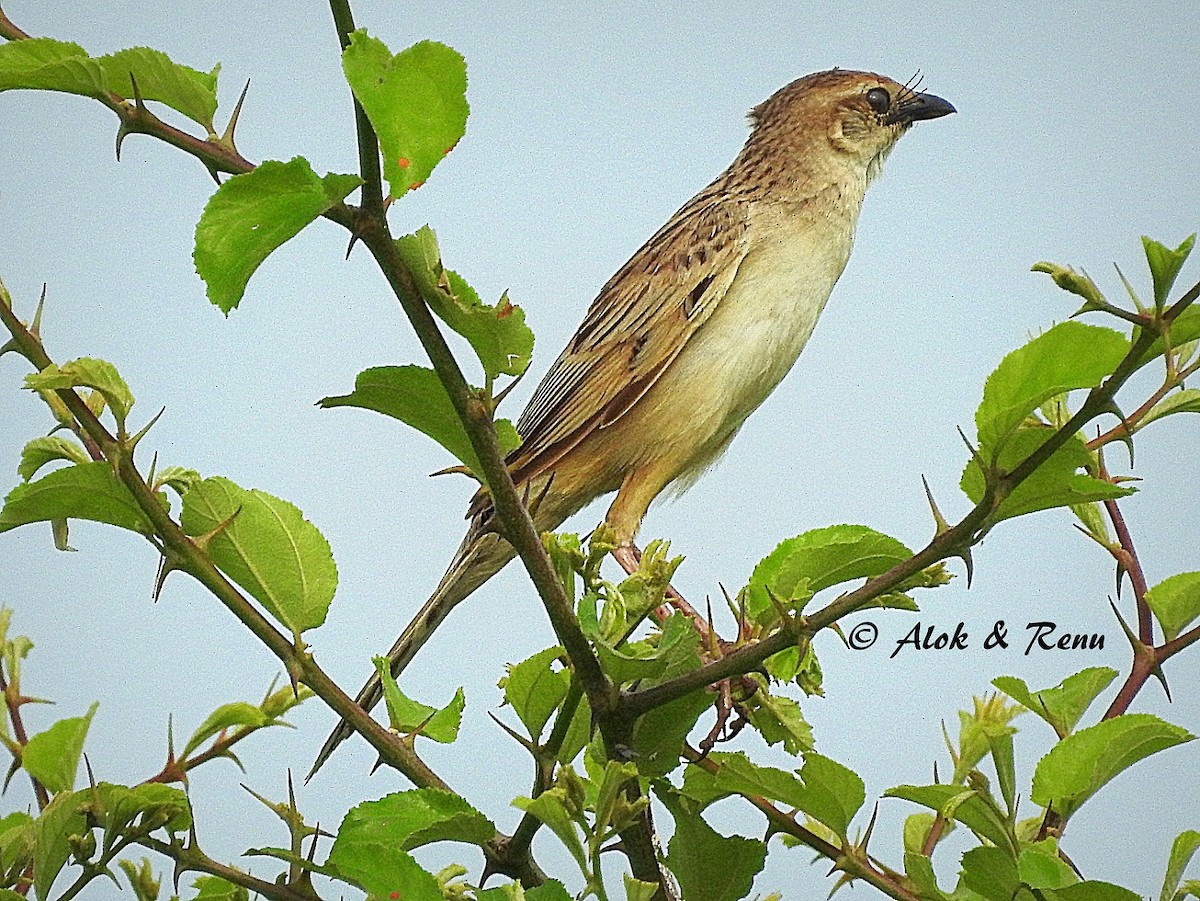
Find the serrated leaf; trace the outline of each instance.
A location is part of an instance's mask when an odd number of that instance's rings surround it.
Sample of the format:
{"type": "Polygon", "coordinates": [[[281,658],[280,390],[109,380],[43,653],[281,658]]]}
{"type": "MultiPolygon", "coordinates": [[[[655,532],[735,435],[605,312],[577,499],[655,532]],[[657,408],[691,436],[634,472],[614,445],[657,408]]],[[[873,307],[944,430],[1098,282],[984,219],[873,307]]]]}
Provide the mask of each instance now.
{"type": "Polygon", "coordinates": [[[102,96],[105,89],[105,78],[101,66],[89,57],[85,50],[78,44],[46,38],[33,38],[25,40],[12,41],[0,46],[0,91],[16,89],[35,89],[60,91],[94,97],[102,96]]]}
{"type": "Polygon", "coordinates": [[[1016,897],[1020,881],[1014,860],[1009,852],[1001,848],[984,846],[971,849],[963,854],[959,885],[954,897],[960,896],[964,890],[973,892],[974,896],[989,901],[1009,901],[1016,897]]]}
{"type": "MultiPolygon", "coordinates": [[[[931,860],[919,852],[907,851],[904,856],[905,873],[920,893],[919,897],[925,901],[943,901],[949,897],[939,889],[931,860]]],[[[913,816],[926,816],[922,814],[913,816]]]]}
{"type": "Polygon", "coordinates": [[[537,798],[518,797],[513,799],[512,805],[526,813],[535,817],[551,830],[565,846],[583,874],[588,872],[587,856],[572,816],[568,808],[566,790],[560,785],[539,794],[537,798]]]}
{"type": "Polygon", "coordinates": [[[105,828],[105,849],[112,848],[122,835],[126,834],[130,825],[140,817],[140,826],[150,830],[162,828],[171,833],[187,831],[193,823],[190,805],[186,794],[178,787],[155,783],[145,783],[131,787],[101,782],[89,792],[88,810],[105,828]]]}
{"type": "Polygon", "coordinates": [[[0,872],[10,872],[25,869],[32,861],[34,845],[34,819],[29,813],[17,811],[0,818],[0,872]]]}
{"type": "Polygon", "coordinates": [[[700,667],[702,663],[700,656],[700,639],[693,622],[686,616],[676,613],[664,622],[656,642],[638,642],[627,644],[618,651],[604,642],[596,642],[597,655],[607,675],[619,684],[638,681],[645,687],[676,677],[700,667]]]}
{"type": "Polygon", "coordinates": [[[762,869],[767,854],[764,842],[739,836],[722,836],[709,826],[687,798],[665,787],[656,792],[675,820],[675,829],[668,845],[666,864],[678,881],[682,896],[707,901],[736,901],[748,895],[755,877],[762,869]]]}
{"type": "MultiPolygon", "coordinates": [[[[325,397],[318,404],[325,409],[346,406],[372,410],[402,421],[430,437],[453,455],[481,480],[482,467],[445,389],[433,370],[414,365],[376,367],[362,371],[356,378],[354,391],[348,395],[325,397]]],[[[498,435],[504,431],[516,435],[505,419],[496,422],[498,435]]]]}
{"type": "Polygon", "coordinates": [[[442,895],[436,879],[417,864],[408,851],[432,842],[451,840],[480,845],[495,836],[495,828],[487,819],[458,796],[435,789],[418,789],[391,794],[377,801],[365,802],[351,809],[343,820],[328,858],[328,865],[374,897],[387,898],[394,892],[407,901],[441,901],[442,895]]]}
{"type": "Polygon", "coordinates": [[[862,525],[838,525],[809,531],[783,542],[755,567],[745,592],[747,612],[756,618],[773,609],[769,592],[784,603],[797,597],[802,599],[823,589],[849,580],[877,575],[912,556],[912,552],[897,540],[862,525]]]}
{"type": "Polygon", "coordinates": [[[454,696],[446,706],[440,709],[410,699],[400,690],[391,674],[388,658],[379,656],[373,658],[373,662],[382,681],[390,728],[403,733],[410,733],[420,728],[420,734],[440,743],[452,743],[457,739],[466,697],[462,688],[458,688],[454,696]]]}
{"type": "Polygon", "coordinates": [[[1031,800],[1042,808],[1052,806],[1065,820],[1100,788],[1121,772],[1151,754],[1193,740],[1193,735],[1150,714],[1125,714],[1104,721],[1068,736],[1056,745],[1039,762],[1034,773],[1031,800]]]}
{"type": "Polygon", "coordinates": [[[361,29],[350,35],[350,45],[343,51],[342,62],[346,79],[376,132],[383,158],[383,171],[392,196],[397,198],[424,183],[440,160],[453,149],[464,134],[469,109],[466,97],[466,65],[461,55],[448,46],[424,40],[393,56],[385,44],[361,29]]]}
{"type": "Polygon", "coordinates": [[[1145,600],[1159,623],[1167,640],[1174,639],[1200,615],[1200,572],[1179,573],[1164,580],[1146,592],[1145,600]]]}
{"type": "Polygon", "coordinates": [[[82,834],[86,828],[86,820],[80,808],[86,802],[86,793],[76,793],[65,791],[55,796],[47,807],[42,811],[33,824],[34,852],[34,889],[38,898],[44,901],[48,898],[54,882],[71,854],[69,836],[82,834]]]}
{"type": "Polygon", "coordinates": [[[987,456],[1000,450],[1004,441],[1029,415],[1048,399],[1074,390],[1095,387],[1114,370],[1129,349],[1129,340],[1112,329],[1064,321],[1006,356],[986,381],[982,401],[976,413],[976,423],[981,449],[987,456]]]}
{"type": "MultiPolygon", "coordinates": [[[[1056,507],[1080,505],[1095,501],[1124,497],[1133,493],[1133,489],[1113,484],[1078,471],[1094,461],[1081,437],[1071,437],[1004,498],[995,514],[997,521],[1056,507]]],[[[1021,428],[1010,435],[998,457],[998,464],[1002,470],[1011,471],[1049,439],[1054,433],[1050,428],[1021,428]]],[[[986,491],[985,475],[973,458],[965,468],[959,484],[963,491],[974,503],[979,503],[986,491]]]]}
{"type": "Polygon", "coordinates": [[[521,375],[529,365],[534,342],[533,334],[526,324],[524,310],[513,305],[505,295],[493,307],[483,304],[474,290],[455,272],[444,267],[435,234],[427,225],[413,234],[398,238],[396,244],[400,254],[414,276],[422,295],[432,310],[456,332],[466,338],[476,353],[489,381],[502,374],[521,375]]]}
{"type": "Polygon", "coordinates": [[[100,392],[113,411],[119,425],[123,430],[126,417],[134,402],[133,395],[114,365],[104,360],[88,358],[81,358],[60,365],[52,364],[41,371],[25,376],[25,388],[42,391],[90,387],[100,392]]]}
{"type": "Polygon", "coordinates": [[[683,744],[701,714],[713,706],[715,697],[706,690],[700,689],[689,693],[673,701],[649,711],[638,720],[634,727],[632,746],[639,772],[642,776],[651,777],[665,776],[679,766],[683,744]]]}
{"type": "Polygon", "coordinates": [[[795,700],[784,696],[771,694],[765,679],[756,675],[750,675],[758,684],[758,688],[743,704],[749,722],[769,745],[781,744],[788,753],[795,755],[811,751],[813,747],[812,727],[805,720],[799,705],[795,700]]]}
{"type": "Polygon", "coordinates": [[[259,707],[245,702],[233,702],[222,705],[212,712],[194,732],[188,741],[181,756],[185,759],[208,739],[231,727],[263,727],[272,721],[259,707]]]}
{"type": "Polygon", "coordinates": [[[759,795],[797,809],[826,826],[845,840],[850,822],[865,800],[865,785],[857,774],[833,760],[811,751],[805,754],[805,763],[798,776],[775,768],[755,765],[741,752],[730,754],[718,753],[709,757],[722,765],[714,780],[716,790],[736,792],[745,795],[759,795]]]}
{"type": "Polygon", "coordinates": [[[156,488],[170,487],[181,497],[193,486],[203,480],[196,470],[179,466],[167,466],[156,472],[154,482],[156,488]]]}
{"type": "Polygon", "coordinates": [[[1063,888],[1079,883],[1079,878],[1071,868],[1058,856],[1057,845],[1052,839],[1034,844],[1023,846],[1018,856],[1017,867],[1019,878],[1024,885],[1037,889],[1056,889],[1063,888]]]}
{"type": "Polygon", "coordinates": [[[86,451],[76,440],[53,435],[33,439],[24,446],[18,468],[18,475],[27,482],[44,466],[53,461],[61,460],[76,464],[85,464],[93,461],[86,451]]]}
{"type": "Polygon", "coordinates": [[[1195,413],[1200,412],[1200,389],[1192,389],[1188,388],[1173,392],[1148,411],[1139,424],[1139,430],[1155,420],[1177,413],[1191,412],[1195,413]]]}
{"type": "Polygon", "coordinates": [[[563,650],[558,646],[546,649],[515,665],[510,666],[504,685],[505,698],[526,728],[531,739],[538,740],[549,718],[563,701],[570,683],[570,674],[563,669],[553,669],[563,650]]]}
{"type": "Polygon", "coordinates": [[[1127,889],[1110,883],[1093,880],[1089,880],[1057,890],[1055,894],[1056,901],[1143,901],[1143,897],[1127,889]]]}
{"type": "Polygon", "coordinates": [[[1162,309],[1179,272],[1195,244],[1196,234],[1187,237],[1175,250],[1143,235],[1142,242],[1153,281],[1156,308],[1162,309]]]}
{"type": "Polygon", "coordinates": [[[209,300],[226,314],[238,306],[250,277],[270,253],[344,198],[362,182],[357,176],[333,174],[318,177],[304,158],[297,157],[288,162],[266,161],[250,172],[233,176],[221,184],[206,205],[195,232],[194,260],[197,272],[205,282],[209,300]]]}
{"type": "Polygon", "coordinates": [[[999,813],[982,800],[974,791],[965,790],[959,785],[937,784],[924,786],[906,785],[897,786],[884,792],[884,796],[901,798],[927,807],[947,818],[955,819],[980,836],[998,847],[1014,851],[1013,839],[999,813]]]}
{"type": "Polygon", "coordinates": [[[1172,845],[1162,889],[1160,896],[1160,901],[1173,901],[1185,870],[1195,853],[1200,847],[1200,832],[1193,830],[1186,830],[1178,835],[1172,845]]]}
{"type": "Polygon", "coordinates": [[[89,726],[99,704],[95,701],[84,716],[60,720],[48,729],[30,738],[22,755],[22,766],[51,792],[55,793],[72,790],[89,726]]]}
{"type": "Polygon", "coordinates": [[[1067,677],[1056,686],[1032,692],[1023,679],[1011,676],[1001,676],[991,680],[994,686],[1049,723],[1061,737],[1071,733],[1084,713],[1095,699],[1118,675],[1117,671],[1108,667],[1091,667],[1067,677]]]}
{"type": "MultiPolygon", "coordinates": [[[[1193,305],[1185,309],[1171,322],[1169,332],[1169,346],[1174,349],[1200,339],[1200,307],[1193,305]]],[[[1158,335],[1138,361],[1138,368],[1165,354],[1168,342],[1158,335]]],[[[1134,327],[1133,336],[1135,340],[1141,335],[1141,329],[1134,327]]]]}
{"type": "Polygon", "coordinates": [[[147,47],[135,47],[97,58],[96,62],[104,72],[108,89],[128,98],[135,96],[130,73],[136,78],[138,92],[144,100],[161,102],[204,127],[209,133],[213,133],[213,119],[217,106],[217,79],[220,68],[219,64],[207,73],[174,62],[163,52],[147,47]]]}
{"type": "Polygon", "coordinates": [[[436,842],[453,841],[481,846],[494,837],[496,830],[490,820],[460,797],[448,791],[427,788],[395,792],[378,800],[360,803],[348,812],[339,829],[334,849],[340,844],[390,844],[408,851],[436,842]]]}
{"type": "Polygon", "coordinates": [[[199,876],[193,882],[193,888],[197,889],[197,893],[191,901],[249,901],[249,893],[245,887],[237,885],[217,876],[199,876]]]}
{"type": "Polygon", "coordinates": [[[322,624],[337,586],[337,570],[328,541],[295,505],[257,489],[247,490],[222,477],[210,477],[192,488],[184,497],[181,524],[188,536],[205,536],[227,523],[208,542],[207,551],[217,567],[259,601],[281,623],[296,635],[322,624]]]}

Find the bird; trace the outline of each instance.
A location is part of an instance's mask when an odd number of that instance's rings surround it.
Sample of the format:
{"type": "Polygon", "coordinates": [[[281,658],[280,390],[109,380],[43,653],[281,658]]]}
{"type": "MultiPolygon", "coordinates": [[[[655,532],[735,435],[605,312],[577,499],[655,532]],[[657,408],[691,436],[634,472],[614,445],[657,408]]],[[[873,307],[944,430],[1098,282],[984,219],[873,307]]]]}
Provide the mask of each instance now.
{"type": "MultiPolygon", "coordinates": [[[[792,368],[848,261],[864,194],[899,138],[915,123],[956,112],[947,100],[871,72],[834,69],[806,75],[784,86],[750,112],[750,136],[732,164],[674,214],[602,287],[574,334],[537,387],[515,426],[522,440],[506,461],[516,486],[538,502],[530,507],[538,532],[553,530],[593,499],[617,492],[604,520],[619,542],[614,555],[627,568],[637,560],[633,541],[650,503],[669,486],[682,492],[726,450],[744,422],[792,368]]],[[[495,530],[490,496],[481,488],[468,507],[469,530],[436,589],[388,653],[392,674],[398,676],[452,609],[507,564],[516,552],[495,530]]],[[[310,772],[310,778],[352,730],[342,721],[325,742],[310,772]]],[[[359,692],[356,702],[369,711],[383,694],[377,673],[359,692]]]]}

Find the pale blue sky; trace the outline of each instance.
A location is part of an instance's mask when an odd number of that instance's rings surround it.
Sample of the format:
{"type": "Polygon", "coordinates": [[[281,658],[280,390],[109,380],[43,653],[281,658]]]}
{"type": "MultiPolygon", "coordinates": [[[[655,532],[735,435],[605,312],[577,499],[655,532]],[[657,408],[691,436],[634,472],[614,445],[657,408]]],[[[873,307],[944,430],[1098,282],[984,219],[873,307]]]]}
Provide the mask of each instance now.
{"type": "MultiPolygon", "coordinates": [[[[1075,306],[1029,265],[1043,259],[1080,265],[1116,293],[1114,259],[1137,285],[1148,284],[1137,237],[1147,233],[1173,245],[1200,226],[1194,52],[1200,19],[1192,2],[1033,7],[1030,3],[682,4],[358,3],[357,20],[396,50],[422,37],[446,41],[467,56],[472,113],[466,137],[425,186],[392,212],[397,232],[432,224],[448,261],[487,298],[507,289],[539,336],[531,377],[514,393],[513,417],[603,281],[676,209],[734,157],[746,134],[745,112],[790,79],[829,66],[871,69],[903,81],[920,69],[927,89],[954,102],[959,115],[917,126],[900,144],[866,199],[853,258],[797,368],[745,428],[722,463],[681,500],[654,508],[642,536],[669,536],[686,561],[676,583],[694,601],[738,586],[780,539],[838,521],[869,524],[918,548],[932,533],[919,477],[925,474],[949,518],[969,509],[956,484],[966,456],[955,427],[970,431],[985,377],[1004,354],[1075,306]]],[[[364,252],[343,263],[344,233],[319,222],[265,263],[228,321],[207,303],[190,259],[193,226],[214,186],[201,165],[138,135],[113,159],[114,116],[79,97],[11,93],[0,96],[0,274],[25,314],[48,283],[44,335],[52,357],[101,356],[117,364],[138,398],[134,421],[167,411],[146,442],[164,464],[183,464],[291,499],[331,540],[342,580],[327,626],[310,637],[319,660],[352,690],[423,599],[460,539],[468,483],[425,476],[450,461],[432,442],[381,416],[312,406],[370,365],[421,361],[415,340],[364,252]]],[[[129,534],[79,523],[71,532],[78,554],[55,553],[46,528],[0,535],[0,601],[17,607],[14,627],[35,639],[25,689],[60,703],[29,714],[35,729],[102,699],[87,749],[98,779],[140,780],[161,766],[168,713],[184,736],[219,702],[257,698],[279,668],[212,599],[178,575],[152,605],[153,549],[129,534]]],[[[1105,600],[1114,591],[1110,564],[1057,512],[998,527],[976,553],[976,577],[924,597],[920,622],[950,629],[961,619],[981,638],[993,621],[1055,620],[1070,630],[1105,633],[1105,650],[1083,654],[966,653],[888,658],[886,648],[913,625],[912,615],[872,613],[882,644],[859,654],[820,640],[828,697],[804,702],[820,750],[863,773],[871,800],[891,785],[949,771],[939,729],[1002,673],[1043,688],[1088,665],[1128,670],[1129,654],[1105,600]]],[[[221,61],[222,123],[246,78],[252,79],[237,145],[252,160],[306,156],[320,172],[356,167],[348,97],[325,4],[246,3],[238,18],[201,2],[87,4],[12,0],[4,9],[27,32],[78,41],[95,54],[146,43],[203,70],[221,61]]],[[[467,686],[467,725],[457,746],[428,752],[431,763],[505,830],[517,822],[507,799],[529,790],[529,766],[484,714],[498,707],[496,656],[517,661],[553,641],[524,575],[511,569],[466,602],[408,672],[410,691],[431,703],[467,686]]],[[[1067,849],[1086,874],[1156,895],[1171,838],[1200,821],[1194,801],[1200,744],[1167,752],[1117,779],[1070,824],[1067,849]]],[[[275,819],[235,785],[283,798],[285,765],[304,772],[333,718],[312,702],[292,717],[297,726],[245,744],[245,777],[223,762],[198,770],[192,783],[202,844],[219,856],[284,841],[275,819]]],[[[1123,504],[1151,582],[1199,566],[1195,417],[1178,417],[1148,429],[1136,452],[1142,493],[1123,504]]],[[[298,795],[305,814],[332,827],[350,802],[405,787],[391,772],[367,777],[372,755],[354,740],[298,795]]],[[[50,423],[38,401],[18,388],[25,368],[6,355],[0,373],[0,490],[13,486],[20,447],[50,423]]],[[[775,851],[755,888],[794,899],[824,896],[830,886],[805,851],[775,851]]],[[[1195,653],[1169,664],[1175,705],[1150,685],[1134,707],[1200,729],[1195,653]]],[[[1046,725],[1024,716],[1016,745],[1022,787],[1050,740],[1046,725]]],[[[899,865],[898,824],[912,806],[885,801],[872,850],[899,865]]],[[[714,809],[723,830],[760,828],[726,804],[714,809]]],[[[0,802],[0,812],[29,803],[19,779],[0,802]]],[[[586,532],[603,514],[594,506],[572,523],[586,532]]],[[[942,852],[940,872],[951,885],[955,854],[942,852]]],[[[780,766],[799,765],[769,751],[758,756],[780,766]]]]}

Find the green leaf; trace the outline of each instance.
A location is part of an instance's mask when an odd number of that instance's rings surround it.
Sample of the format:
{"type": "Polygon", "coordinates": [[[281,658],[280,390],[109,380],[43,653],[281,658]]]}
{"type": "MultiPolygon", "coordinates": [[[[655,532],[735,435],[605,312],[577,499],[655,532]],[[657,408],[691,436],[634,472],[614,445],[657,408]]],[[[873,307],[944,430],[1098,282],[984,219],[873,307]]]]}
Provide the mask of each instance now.
{"type": "Polygon", "coordinates": [[[4,873],[23,870],[32,862],[34,843],[34,818],[25,812],[17,811],[0,818],[0,871],[4,873]]]}
{"type": "Polygon", "coordinates": [[[1089,880],[1057,890],[1055,894],[1057,901],[1143,901],[1143,897],[1125,888],[1101,881],[1089,880]]]}
{"type": "Polygon", "coordinates": [[[53,883],[71,854],[69,836],[82,834],[87,829],[85,818],[80,809],[86,800],[86,794],[64,791],[56,795],[38,817],[33,826],[34,848],[34,889],[38,898],[44,901],[48,898],[53,883]]]}
{"type": "Polygon", "coordinates": [[[221,877],[213,876],[200,876],[193,881],[193,888],[197,889],[197,893],[191,901],[249,901],[249,894],[246,888],[229,882],[221,877]]]}
{"type": "Polygon", "coordinates": [[[715,697],[704,689],[699,689],[648,712],[638,720],[634,727],[632,745],[639,774],[648,777],[665,776],[679,765],[683,744],[702,713],[712,707],[715,697]]]}
{"type": "Polygon", "coordinates": [[[163,52],[147,47],[134,47],[95,59],[105,73],[108,89],[127,98],[134,96],[131,72],[137,83],[137,91],[144,100],[161,102],[201,125],[212,135],[214,130],[213,119],[217,106],[217,79],[220,68],[219,64],[207,73],[174,62],[163,52]]]}
{"type": "Polygon", "coordinates": [[[473,473],[480,476],[482,469],[475,451],[442,383],[431,369],[410,365],[378,367],[365,370],[356,377],[354,390],[352,394],[322,398],[318,405],[324,408],[348,406],[372,410],[400,420],[431,437],[457,458],[473,473]]]}
{"type": "Polygon", "coordinates": [[[582,873],[588,875],[587,855],[571,813],[566,789],[561,786],[557,786],[541,793],[537,798],[517,797],[512,802],[513,806],[535,817],[550,829],[555,834],[568,850],[582,873]]]}
{"type": "Polygon", "coordinates": [[[47,436],[32,439],[23,448],[17,474],[27,482],[44,466],[53,461],[62,460],[76,464],[84,464],[93,462],[85,449],[72,439],[58,436],[47,436]]]}
{"type": "Polygon", "coordinates": [[[1173,901],[1185,870],[1195,853],[1200,847],[1200,832],[1193,830],[1186,830],[1178,835],[1173,843],[1160,896],[1160,901],[1173,901]]]}
{"type": "Polygon", "coordinates": [[[155,475],[153,487],[158,490],[164,487],[171,487],[181,498],[192,487],[203,480],[196,470],[179,466],[169,466],[161,469],[155,475]]]}
{"type": "Polygon", "coordinates": [[[266,161],[250,172],[233,176],[222,184],[208,202],[196,228],[193,258],[197,273],[206,282],[209,300],[227,314],[239,304],[251,275],[271,252],[301,231],[304,227],[343,199],[362,182],[357,176],[333,174],[318,177],[304,158],[297,157],[288,162],[266,161]]]}
{"type": "Polygon", "coordinates": [[[85,716],[60,720],[47,730],[32,737],[26,746],[22,756],[22,766],[52,793],[68,791],[73,788],[79,762],[90,723],[98,706],[98,702],[92,704],[85,716]]]}
{"type": "Polygon", "coordinates": [[[702,664],[700,656],[700,638],[691,619],[677,612],[662,624],[662,630],[656,642],[634,642],[626,645],[619,651],[603,642],[597,642],[596,651],[605,672],[617,683],[640,681],[643,687],[648,687],[699,668],[702,664]]]}
{"type": "MultiPolygon", "coordinates": [[[[1134,490],[1077,471],[1095,460],[1081,438],[1073,435],[1004,499],[994,515],[997,521],[1055,507],[1076,506],[1094,501],[1129,496],[1134,490]]],[[[996,462],[1003,471],[1012,471],[1055,433],[1047,427],[1020,428],[1009,436],[996,462]]],[[[973,458],[965,468],[960,483],[962,490],[975,503],[979,503],[985,495],[986,485],[984,472],[973,458]]]]}
{"type": "Polygon", "coordinates": [[[1173,640],[1200,615],[1200,572],[1179,573],[1164,580],[1146,592],[1145,600],[1158,621],[1167,640],[1173,640]]]}
{"type": "Polygon", "coordinates": [[[709,758],[722,765],[714,780],[714,789],[746,795],[758,795],[798,809],[835,832],[841,839],[846,839],[850,822],[865,800],[865,785],[857,774],[831,759],[810,751],[805,754],[805,762],[797,777],[785,771],[752,763],[744,753],[713,753],[709,758]]]}
{"type": "Polygon", "coordinates": [[[505,698],[526,728],[531,739],[538,740],[548,720],[566,696],[570,682],[570,674],[562,668],[554,669],[562,654],[562,649],[556,646],[546,649],[515,665],[510,666],[503,687],[505,698]]]}
{"type": "MultiPolygon", "coordinates": [[[[1175,349],[1200,339],[1200,307],[1193,305],[1185,309],[1171,322],[1169,332],[1169,347],[1175,349]]],[[[1156,337],[1147,350],[1140,358],[1138,364],[1139,368],[1165,354],[1168,344],[1161,335],[1156,337]]],[[[1140,329],[1135,327],[1133,334],[1134,340],[1141,335],[1140,329]]]]}
{"type": "Polygon", "coordinates": [[[0,46],[0,91],[16,89],[35,89],[60,91],[94,97],[102,96],[106,87],[102,66],[90,58],[80,45],[47,38],[32,38],[26,40],[12,41],[0,46]]]}
{"type": "Polygon", "coordinates": [[[945,901],[949,897],[939,889],[931,860],[922,854],[908,850],[904,855],[905,873],[912,882],[919,893],[919,897],[928,901],[945,901]]]}
{"type": "Polygon", "coordinates": [[[156,783],[145,783],[132,787],[100,782],[90,793],[89,811],[105,828],[105,850],[113,847],[120,838],[127,833],[130,825],[140,817],[139,827],[152,831],[162,828],[171,833],[187,831],[193,823],[190,805],[185,793],[180,788],[156,783]]]}
{"type": "Polygon", "coordinates": [[[1064,321],[1006,356],[986,381],[982,401],[976,413],[979,441],[986,457],[1000,450],[1005,439],[1035,410],[1047,400],[1072,390],[1094,387],[1110,375],[1129,350],[1129,340],[1112,329],[1064,321]]]}
{"type": "Polygon", "coordinates": [[[1022,846],[1017,861],[1018,874],[1023,884],[1031,888],[1040,889],[1056,889],[1063,888],[1079,883],[1079,878],[1074,872],[1058,855],[1057,843],[1052,840],[1047,840],[1039,843],[1022,846]]]}
{"type": "Polygon", "coordinates": [[[119,426],[123,430],[126,417],[135,400],[128,386],[111,363],[99,359],[81,358],[60,365],[51,364],[39,372],[25,376],[25,388],[42,391],[90,387],[100,392],[113,411],[119,426]]]}
{"type": "Polygon", "coordinates": [[[1142,237],[1142,243],[1153,280],[1156,308],[1162,309],[1179,272],[1195,244],[1196,234],[1192,234],[1173,250],[1158,242],[1145,236],[1142,237]]]}
{"type": "Polygon", "coordinates": [[[280,622],[296,635],[322,624],[337,586],[337,570],[328,542],[294,505],[257,489],[247,490],[222,477],[210,477],[192,488],[184,497],[181,524],[188,536],[211,536],[206,547],[215,565],[260,602],[280,622]]]}
{"type": "Polygon", "coordinates": [[[529,365],[534,342],[533,333],[525,323],[525,313],[503,296],[494,307],[483,304],[474,290],[455,272],[444,267],[435,234],[427,225],[413,234],[399,238],[396,243],[399,253],[415,278],[422,295],[432,310],[456,332],[466,338],[476,352],[489,382],[501,374],[521,375],[529,365]]]}
{"type": "Polygon", "coordinates": [[[1118,675],[1117,671],[1108,667],[1091,667],[1067,677],[1056,686],[1034,692],[1030,690],[1024,680],[1011,676],[1001,676],[994,679],[991,684],[1049,723],[1061,738],[1072,732],[1082,716],[1095,699],[1118,675]]]}
{"type": "Polygon", "coordinates": [[[964,889],[973,892],[975,896],[990,901],[1011,901],[1018,896],[1019,878],[1015,864],[1010,853],[998,847],[983,846],[972,849],[963,854],[959,887],[954,897],[962,895],[964,889]]]}
{"type": "Polygon", "coordinates": [[[440,709],[423,704],[409,698],[402,693],[391,674],[388,657],[378,656],[373,658],[373,662],[382,681],[390,727],[402,733],[410,733],[420,728],[420,734],[440,743],[453,743],[457,738],[465,702],[463,688],[459,688],[449,703],[440,709]]]}
{"type": "Polygon", "coordinates": [[[181,756],[185,760],[208,739],[232,727],[245,727],[256,728],[268,725],[272,721],[258,706],[245,702],[235,702],[222,705],[212,712],[194,732],[188,741],[181,756]]]}
{"type": "Polygon", "coordinates": [[[1196,413],[1200,411],[1200,389],[1192,389],[1188,388],[1173,392],[1148,411],[1141,421],[1138,427],[1139,430],[1155,420],[1177,413],[1190,412],[1196,413]]]}
{"type": "Polygon", "coordinates": [[[1013,839],[1007,824],[997,811],[980,798],[977,793],[957,785],[937,784],[924,786],[902,785],[887,790],[883,796],[901,798],[927,807],[939,813],[945,818],[957,820],[981,837],[999,847],[1014,851],[1013,839]]]}
{"type": "Polygon", "coordinates": [[[1151,754],[1193,740],[1193,735],[1150,714],[1125,714],[1104,721],[1073,734],[1058,743],[1039,762],[1034,773],[1031,800],[1042,808],[1052,806],[1065,820],[1100,788],[1119,773],[1151,754]]]}
{"type": "Polygon", "coordinates": [[[495,827],[486,817],[459,796],[444,790],[425,788],[392,793],[378,800],[361,803],[351,809],[343,820],[329,858],[333,860],[339,845],[373,844],[390,844],[407,851],[440,841],[452,841],[481,846],[495,836],[495,827]]]}
{"type": "Polygon", "coordinates": [[[391,195],[397,198],[422,184],[445,155],[449,153],[464,134],[469,109],[466,97],[466,65],[461,55],[448,46],[430,41],[422,41],[393,56],[385,44],[361,29],[350,35],[350,44],[343,52],[342,62],[346,79],[377,134],[383,157],[383,173],[389,185],[391,195]]]}
{"type": "Polygon", "coordinates": [[[652,901],[660,887],[655,883],[638,880],[627,874],[623,874],[623,878],[626,897],[626,901],[652,901]]]}
{"type": "Polygon", "coordinates": [[[441,901],[442,893],[435,878],[419,866],[408,852],[429,843],[449,840],[481,845],[495,835],[495,826],[456,794],[435,789],[418,789],[391,794],[377,801],[365,802],[351,809],[343,820],[327,862],[347,879],[377,898],[401,897],[408,901],[441,901]]]}
{"type": "Polygon", "coordinates": [[[912,552],[897,540],[862,525],[838,525],[809,531],[783,542],[755,567],[745,593],[747,610],[755,619],[774,609],[769,594],[786,604],[790,600],[804,600],[822,589],[854,579],[875,576],[912,556],[912,552]]]}
{"type": "Polygon", "coordinates": [[[657,793],[675,821],[675,830],[669,843],[666,864],[677,879],[684,898],[708,901],[735,901],[747,897],[755,877],[762,869],[767,854],[764,842],[735,835],[727,837],[719,834],[706,823],[689,799],[657,784],[657,793]]]}
{"type": "Polygon", "coordinates": [[[799,705],[794,699],[770,693],[766,679],[756,674],[747,675],[758,684],[758,688],[743,704],[749,721],[769,745],[781,743],[788,753],[795,755],[811,751],[813,747],[812,727],[805,721],[799,705]]]}
{"type": "Polygon", "coordinates": [[[152,867],[148,858],[142,857],[139,864],[127,859],[120,859],[116,862],[126,876],[134,893],[135,901],[157,901],[161,885],[160,880],[156,879],[152,867]]]}

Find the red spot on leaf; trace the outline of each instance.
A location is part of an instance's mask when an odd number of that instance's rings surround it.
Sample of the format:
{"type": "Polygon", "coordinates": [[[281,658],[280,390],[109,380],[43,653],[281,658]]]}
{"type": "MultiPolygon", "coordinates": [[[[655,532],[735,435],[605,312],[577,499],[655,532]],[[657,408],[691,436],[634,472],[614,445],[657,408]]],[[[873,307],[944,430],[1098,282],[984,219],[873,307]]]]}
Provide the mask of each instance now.
{"type": "Polygon", "coordinates": [[[457,142],[449,146],[445,149],[444,154],[448,154],[456,148],[457,142]]]}
{"type": "Polygon", "coordinates": [[[411,164],[410,158],[405,157],[400,157],[398,160],[398,165],[403,169],[407,169],[411,164]]]}
{"type": "Polygon", "coordinates": [[[502,319],[507,317],[512,314],[514,307],[511,302],[505,299],[503,304],[497,311],[497,318],[502,319]]]}
{"type": "Polygon", "coordinates": [[[393,891],[389,893],[389,899],[393,899],[395,901],[401,897],[399,891],[393,891]]]}
{"type": "Polygon", "coordinates": [[[422,181],[417,181],[412,183],[408,186],[408,190],[415,190],[421,187],[424,183],[423,179],[422,181]]]}

